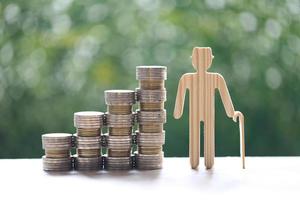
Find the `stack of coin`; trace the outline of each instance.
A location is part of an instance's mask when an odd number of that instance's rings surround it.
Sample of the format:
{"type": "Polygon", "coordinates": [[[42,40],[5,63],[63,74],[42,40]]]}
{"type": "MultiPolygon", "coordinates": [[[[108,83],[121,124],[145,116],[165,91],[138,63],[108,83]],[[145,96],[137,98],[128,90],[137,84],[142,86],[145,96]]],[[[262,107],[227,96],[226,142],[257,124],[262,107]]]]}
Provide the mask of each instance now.
{"type": "Polygon", "coordinates": [[[158,169],[162,168],[163,152],[162,147],[165,141],[165,132],[163,129],[163,125],[166,121],[166,112],[164,109],[164,103],[166,100],[166,96],[165,81],[167,77],[167,71],[166,67],[162,66],[138,66],[136,69],[137,80],[139,80],[139,87],[136,91],[140,109],[137,113],[139,126],[139,130],[136,131],[137,139],[138,150],[137,161],[137,168],[144,170],[158,169]]]}
{"type": "Polygon", "coordinates": [[[75,134],[76,138],[76,148],[77,154],[75,157],[75,168],[78,170],[83,171],[98,170],[102,168],[101,161],[101,129],[103,125],[104,114],[102,112],[90,111],[85,111],[79,112],[74,113],[74,125],[77,129],[77,133],[75,134]]]}
{"type": "Polygon", "coordinates": [[[96,171],[100,169],[101,169],[102,164],[101,163],[101,158],[100,156],[96,157],[83,157],[75,156],[75,160],[76,160],[75,164],[75,168],[80,171],[96,171]]]}
{"type": "Polygon", "coordinates": [[[165,85],[164,82],[167,78],[167,68],[164,66],[138,66],[136,69],[136,77],[138,81],[139,79],[139,87],[144,90],[156,90],[165,89],[165,85]]]}
{"type": "Polygon", "coordinates": [[[131,90],[105,90],[105,101],[107,105],[107,111],[108,109],[107,118],[107,125],[108,129],[107,142],[107,148],[108,150],[106,162],[106,168],[109,170],[125,170],[131,168],[131,148],[132,134],[132,130],[134,123],[134,115],[132,112],[132,107],[135,102],[135,92],[131,90]]]}
{"type": "Polygon", "coordinates": [[[45,149],[45,154],[42,158],[43,162],[43,169],[46,171],[67,171],[72,169],[72,160],[70,156],[70,152],[72,145],[72,135],[68,133],[49,133],[47,134],[43,134],[42,137],[42,144],[44,151],[45,149]]]}

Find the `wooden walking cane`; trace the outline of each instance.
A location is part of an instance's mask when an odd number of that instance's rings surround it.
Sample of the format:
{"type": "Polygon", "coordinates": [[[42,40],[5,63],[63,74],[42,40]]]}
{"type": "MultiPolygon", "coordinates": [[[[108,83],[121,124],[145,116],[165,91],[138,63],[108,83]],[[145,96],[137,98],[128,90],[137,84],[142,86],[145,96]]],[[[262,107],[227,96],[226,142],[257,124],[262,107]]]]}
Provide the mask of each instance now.
{"type": "Polygon", "coordinates": [[[244,125],[244,118],[243,114],[239,111],[235,112],[238,114],[232,119],[236,122],[237,120],[237,116],[239,119],[239,123],[240,139],[240,154],[242,161],[242,168],[245,169],[245,142],[244,125]]]}

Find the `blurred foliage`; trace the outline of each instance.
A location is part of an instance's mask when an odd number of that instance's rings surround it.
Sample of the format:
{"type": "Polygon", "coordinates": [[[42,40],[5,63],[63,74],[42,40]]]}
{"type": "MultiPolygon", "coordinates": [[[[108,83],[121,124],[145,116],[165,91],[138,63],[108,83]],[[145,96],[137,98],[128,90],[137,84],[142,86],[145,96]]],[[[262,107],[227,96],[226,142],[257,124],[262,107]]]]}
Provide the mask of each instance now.
{"type": "MultiPolygon", "coordinates": [[[[41,134],[48,132],[74,132],[73,121],[73,112],[84,110],[106,110],[103,94],[104,90],[116,88],[125,89],[139,87],[135,77],[135,65],[168,65],[168,78],[167,82],[168,96],[166,107],[168,114],[168,122],[165,126],[166,134],[165,156],[188,156],[188,106],[186,102],[184,114],[181,120],[176,120],[172,117],[178,81],[183,73],[194,71],[191,64],[190,55],[194,46],[211,46],[215,57],[210,70],[222,73],[227,82],[235,108],[242,111],[245,116],[247,154],[259,156],[270,155],[300,155],[300,137],[299,130],[300,112],[300,88],[299,84],[300,74],[300,4],[299,0],[276,1],[264,0],[256,1],[224,0],[186,1],[174,0],[145,0],[125,1],[113,0],[101,1],[43,0],[11,1],[1,0],[0,6],[0,158],[39,157],[44,153],[41,147],[41,134]]],[[[238,124],[227,118],[218,93],[216,100],[216,155],[239,155],[239,139],[238,124]]]]}

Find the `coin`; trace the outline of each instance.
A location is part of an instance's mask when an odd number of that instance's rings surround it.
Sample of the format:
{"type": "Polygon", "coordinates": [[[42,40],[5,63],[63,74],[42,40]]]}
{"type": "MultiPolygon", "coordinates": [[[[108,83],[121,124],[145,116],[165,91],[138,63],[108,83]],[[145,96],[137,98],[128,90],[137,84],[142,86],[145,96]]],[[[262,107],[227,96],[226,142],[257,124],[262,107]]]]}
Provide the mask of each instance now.
{"type": "Polygon", "coordinates": [[[72,147],[71,146],[72,135],[68,133],[48,133],[42,135],[42,145],[43,149],[52,150],[68,150],[72,147]]]}
{"type": "Polygon", "coordinates": [[[137,154],[137,168],[141,170],[150,170],[161,169],[162,167],[163,161],[163,157],[164,153],[162,151],[161,153],[153,155],[137,154]]]}
{"type": "Polygon", "coordinates": [[[139,111],[141,110],[137,111],[137,116],[139,125],[140,124],[146,124],[161,123],[165,123],[166,121],[166,112],[165,110],[159,111],[139,111]]]}
{"type": "Polygon", "coordinates": [[[164,103],[140,103],[140,109],[143,111],[159,111],[164,109],[164,103]]]}
{"type": "Polygon", "coordinates": [[[107,105],[133,105],[135,102],[135,92],[132,90],[107,90],[103,93],[105,93],[105,101],[107,105]]]}
{"type": "Polygon", "coordinates": [[[101,129],[99,128],[77,128],[77,134],[78,136],[87,137],[91,137],[100,136],[101,134],[101,129]]]}
{"type": "Polygon", "coordinates": [[[83,137],[75,135],[76,137],[76,147],[79,149],[100,149],[100,136],[92,137],[83,137]]]}
{"type": "Polygon", "coordinates": [[[70,149],[57,149],[59,150],[53,149],[45,149],[45,154],[47,158],[65,158],[70,156],[70,149]]]}
{"type": "Polygon", "coordinates": [[[63,158],[48,158],[45,156],[42,157],[43,165],[43,169],[46,171],[68,171],[72,169],[72,164],[71,157],[63,158]]]}
{"type": "Polygon", "coordinates": [[[101,157],[81,157],[75,156],[75,169],[79,170],[80,171],[93,171],[100,170],[102,165],[102,161],[101,157]]]}
{"type": "Polygon", "coordinates": [[[133,114],[125,115],[121,115],[107,114],[107,126],[110,127],[132,127],[134,124],[134,116],[133,114]]]}
{"type": "Polygon", "coordinates": [[[110,149],[130,149],[131,147],[132,140],[132,136],[131,135],[127,136],[115,136],[109,135],[107,139],[107,147],[110,149]]]}
{"type": "Polygon", "coordinates": [[[113,114],[124,115],[133,113],[132,112],[132,105],[108,105],[107,107],[108,113],[113,114]]]}
{"type": "Polygon", "coordinates": [[[132,134],[132,129],[134,128],[130,127],[108,127],[108,131],[109,135],[115,136],[130,135],[132,134]]]}
{"type": "Polygon", "coordinates": [[[87,129],[100,129],[103,125],[103,115],[105,115],[101,112],[91,111],[81,111],[83,112],[78,112],[74,113],[74,125],[76,128],[87,129]]]}
{"type": "Polygon", "coordinates": [[[137,98],[139,102],[144,103],[161,103],[166,101],[166,91],[165,89],[159,90],[145,90],[138,88],[136,90],[137,94],[137,98]]]}
{"type": "Polygon", "coordinates": [[[107,157],[127,157],[131,155],[131,148],[125,148],[113,149],[109,148],[108,151],[107,155],[109,156],[107,157]]]}
{"type": "Polygon", "coordinates": [[[163,124],[161,123],[151,123],[147,124],[139,124],[139,131],[145,133],[154,133],[163,132],[163,124]]]}
{"type": "Polygon", "coordinates": [[[88,158],[93,157],[99,157],[101,155],[100,150],[101,149],[77,149],[76,151],[78,156],[81,157],[90,157],[88,158]]]}
{"type": "Polygon", "coordinates": [[[132,168],[132,166],[131,157],[107,157],[106,162],[106,169],[111,170],[128,170],[132,168]]]}
{"type": "Polygon", "coordinates": [[[76,141],[77,153],[79,157],[96,157],[100,156],[100,145],[101,141],[100,140],[100,136],[92,137],[83,137],[74,135],[76,136],[76,141]]]}
{"type": "Polygon", "coordinates": [[[149,155],[153,155],[158,154],[162,152],[162,146],[138,146],[138,153],[140,154],[149,155]]]}
{"type": "Polygon", "coordinates": [[[167,78],[167,68],[164,66],[137,66],[136,69],[136,76],[137,80],[166,80],[167,78]]]}
{"type": "Polygon", "coordinates": [[[137,94],[137,98],[140,104],[140,109],[143,111],[159,111],[164,109],[164,103],[166,100],[166,91],[165,89],[161,90],[143,90],[139,88],[136,89],[137,94]]]}
{"type": "Polygon", "coordinates": [[[164,130],[162,133],[145,133],[137,131],[136,132],[137,138],[137,142],[138,146],[149,147],[153,147],[160,146],[164,145],[165,141],[165,134],[164,130]]]}
{"type": "Polygon", "coordinates": [[[165,84],[164,80],[140,80],[139,82],[139,86],[141,89],[148,90],[160,90],[165,88],[165,84]]]}

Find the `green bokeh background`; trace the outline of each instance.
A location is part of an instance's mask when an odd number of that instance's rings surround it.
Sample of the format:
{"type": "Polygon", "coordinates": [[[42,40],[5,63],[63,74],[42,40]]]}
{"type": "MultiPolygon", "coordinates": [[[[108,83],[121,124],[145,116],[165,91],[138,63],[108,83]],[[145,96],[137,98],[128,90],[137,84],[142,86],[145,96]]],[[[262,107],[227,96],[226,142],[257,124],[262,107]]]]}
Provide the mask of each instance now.
{"type": "MultiPolygon", "coordinates": [[[[14,158],[39,157],[44,154],[41,145],[41,134],[48,132],[74,132],[72,112],[86,110],[106,111],[103,94],[105,89],[134,89],[139,86],[135,76],[135,65],[164,65],[168,67],[168,79],[166,83],[168,98],[166,105],[169,120],[165,126],[166,134],[165,156],[188,156],[188,106],[186,102],[184,114],[180,121],[172,118],[178,81],[183,73],[194,71],[191,64],[190,55],[194,46],[211,46],[215,57],[210,71],[220,72],[226,80],[235,108],[243,112],[245,116],[246,148],[247,155],[264,156],[300,155],[300,136],[299,131],[300,109],[300,88],[299,84],[300,74],[300,4],[299,0],[275,1],[265,0],[255,1],[225,0],[187,1],[173,0],[144,0],[124,1],[114,0],[104,1],[88,0],[84,1],[60,0],[45,0],[11,1],[1,0],[0,5],[0,158],[14,158]]],[[[239,155],[239,138],[238,125],[226,116],[219,94],[217,92],[216,105],[216,152],[217,156],[232,155],[239,155]]]]}

